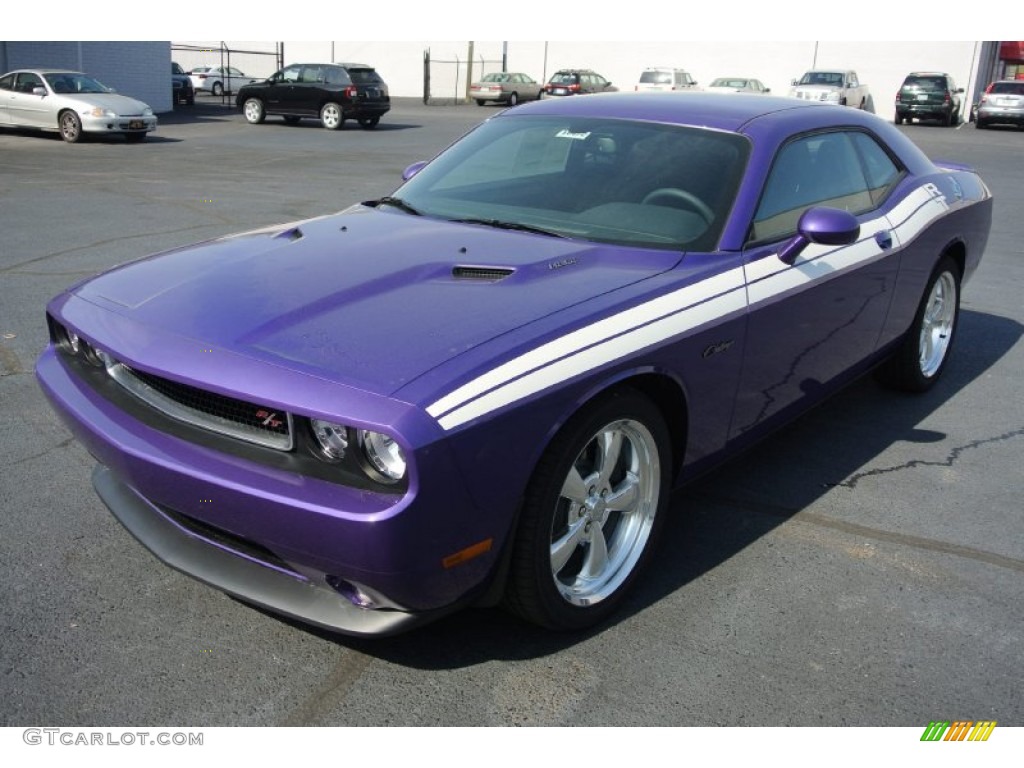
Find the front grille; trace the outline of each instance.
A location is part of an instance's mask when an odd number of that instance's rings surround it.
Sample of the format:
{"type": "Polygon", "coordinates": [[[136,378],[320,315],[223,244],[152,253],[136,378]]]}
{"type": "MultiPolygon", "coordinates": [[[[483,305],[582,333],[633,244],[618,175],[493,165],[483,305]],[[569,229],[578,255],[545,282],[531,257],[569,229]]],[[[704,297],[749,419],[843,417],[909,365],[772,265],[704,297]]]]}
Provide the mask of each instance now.
{"type": "Polygon", "coordinates": [[[109,375],[128,391],[152,407],[172,418],[231,437],[284,451],[290,450],[293,445],[293,431],[291,414],[263,405],[225,396],[134,369],[124,364],[108,358],[105,362],[109,375]]]}

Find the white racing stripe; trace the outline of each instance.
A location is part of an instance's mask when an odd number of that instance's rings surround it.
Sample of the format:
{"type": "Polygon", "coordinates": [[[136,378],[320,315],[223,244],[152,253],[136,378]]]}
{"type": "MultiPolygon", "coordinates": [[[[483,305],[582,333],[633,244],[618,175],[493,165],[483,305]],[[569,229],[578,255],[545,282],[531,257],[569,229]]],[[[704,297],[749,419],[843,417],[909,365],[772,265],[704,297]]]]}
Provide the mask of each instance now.
{"type": "Polygon", "coordinates": [[[896,248],[909,242],[949,209],[943,196],[934,188],[918,187],[888,214],[861,224],[862,239],[843,247],[809,245],[792,266],[770,257],[725,272],[621,312],[546,343],[475,378],[429,406],[427,411],[446,431],[621,358],[725,318],[730,315],[884,257],[889,251],[883,251],[874,238],[876,231],[892,229],[896,248]]]}

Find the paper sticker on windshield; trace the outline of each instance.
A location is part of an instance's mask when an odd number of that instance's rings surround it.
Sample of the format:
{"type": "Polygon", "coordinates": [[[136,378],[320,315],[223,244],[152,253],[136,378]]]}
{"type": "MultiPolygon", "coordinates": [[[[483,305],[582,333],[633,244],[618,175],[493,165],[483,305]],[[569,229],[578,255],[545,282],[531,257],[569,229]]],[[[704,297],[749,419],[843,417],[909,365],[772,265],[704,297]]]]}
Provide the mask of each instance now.
{"type": "Polygon", "coordinates": [[[558,138],[566,138],[576,140],[584,140],[590,136],[590,132],[575,133],[567,129],[563,129],[555,135],[558,138]]]}

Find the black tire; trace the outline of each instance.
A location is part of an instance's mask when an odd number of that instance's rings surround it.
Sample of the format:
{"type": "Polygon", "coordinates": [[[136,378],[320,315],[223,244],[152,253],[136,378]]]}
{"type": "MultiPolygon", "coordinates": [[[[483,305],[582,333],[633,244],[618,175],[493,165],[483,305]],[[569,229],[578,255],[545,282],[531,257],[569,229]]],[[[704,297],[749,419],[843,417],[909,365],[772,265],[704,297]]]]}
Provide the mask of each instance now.
{"type": "Polygon", "coordinates": [[[511,107],[518,105],[519,101],[518,93],[514,92],[509,95],[508,101],[508,106],[511,107]]]}
{"type": "Polygon", "coordinates": [[[320,116],[321,125],[326,129],[331,130],[338,130],[344,127],[344,115],[342,106],[334,102],[328,102],[321,107],[320,116]]]}
{"type": "Polygon", "coordinates": [[[127,143],[141,143],[146,139],[147,133],[143,132],[139,132],[135,133],[126,133],[125,136],[127,143]]]}
{"type": "Polygon", "coordinates": [[[243,105],[243,113],[247,122],[251,124],[260,124],[264,122],[266,115],[264,104],[260,98],[248,98],[243,105]]]}
{"type": "Polygon", "coordinates": [[[214,82],[211,87],[211,91],[213,96],[222,96],[224,92],[223,84],[219,82],[214,82]]]}
{"type": "Polygon", "coordinates": [[[481,107],[485,106],[485,100],[481,99],[476,99],[476,104],[481,107]]]}
{"type": "Polygon", "coordinates": [[[364,118],[359,118],[358,121],[359,125],[364,129],[369,130],[376,128],[380,121],[379,115],[374,117],[364,118]]]}
{"type": "Polygon", "coordinates": [[[878,381],[892,388],[910,392],[923,392],[931,388],[938,381],[949,359],[959,321],[961,274],[956,262],[947,255],[943,255],[936,265],[929,279],[912,324],[904,338],[893,354],[877,371],[878,381]]]}
{"type": "Polygon", "coordinates": [[[283,118],[285,123],[289,125],[297,125],[301,122],[301,118],[297,116],[291,115],[284,115],[283,118]]]}
{"type": "Polygon", "coordinates": [[[942,118],[942,125],[946,127],[951,127],[954,123],[953,116],[953,112],[951,111],[944,114],[942,118]]]}
{"type": "Polygon", "coordinates": [[[900,125],[904,122],[904,118],[900,113],[896,113],[894,120],[895,125],[900,125]]]}
{"type": "Polygon", "coordinates": [[[647,397],[630,388],[621,388],[584,408],[565,425],[546,450],[528,486],[514,542],[504,605],[529,622],[554,630],[573,631],[596,625],[613,613],[652,555],[666,515],[672,463],[670,434],[660,411],[647,397]],[[602,440],[618,447],[611,462],[606,464],[602,440]],[[586,569],[594,569],[594,573],[585,577],[586,569]]]}
{"type": "Polygon", "coordinates": [[[988,128],[988,123],[980,119],[976,119],[975,125],[976,129],[984,129],[988,128]]]}
{"type": "Polygon", "coordinates": [[[66,143],[78,143],[83,137],[83,133],[81,120],[75,112],[69,109],[61,113],[59,117],[59,128],[61,136],[66,143]]]}
{"type": "Polygon", "coordinates": [[[190,106],[193,106],[195,101],[194,96],[195,95],[189,95],[186,100],[186,104],[190,106]]]}

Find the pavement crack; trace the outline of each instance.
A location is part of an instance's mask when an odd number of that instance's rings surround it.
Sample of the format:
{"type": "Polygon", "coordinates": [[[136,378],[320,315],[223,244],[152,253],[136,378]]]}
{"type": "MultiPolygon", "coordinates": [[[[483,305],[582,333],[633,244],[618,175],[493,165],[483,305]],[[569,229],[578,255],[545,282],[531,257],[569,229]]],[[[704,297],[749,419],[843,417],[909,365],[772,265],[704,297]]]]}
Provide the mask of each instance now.
{"type": "Polygon", "coordinates": [[[993,437],[985,438],[972,441],[964,445],[954,447],[944,459],[938,460],[931,460],[915,459],[895,466],[872,469],[852,475],[842,482],[834,484],[834,487],[853,489],[863,479],[916,468],[929,466],[938,467],[952,467],[959,459],[963,453],[984,446],[1005,441],[1024,436],[1024,428],[1018,428],[993,437]]]}
{"type": "Polygon", "coordinates": [[[12,467],[40,458],[58,450],[65,448],[75,441],[73,436],[65,439],[57,444],[46,449],[36,454],[18,459],[6,465],[6,469],[12,467]]]}

